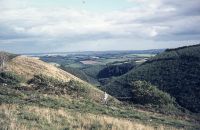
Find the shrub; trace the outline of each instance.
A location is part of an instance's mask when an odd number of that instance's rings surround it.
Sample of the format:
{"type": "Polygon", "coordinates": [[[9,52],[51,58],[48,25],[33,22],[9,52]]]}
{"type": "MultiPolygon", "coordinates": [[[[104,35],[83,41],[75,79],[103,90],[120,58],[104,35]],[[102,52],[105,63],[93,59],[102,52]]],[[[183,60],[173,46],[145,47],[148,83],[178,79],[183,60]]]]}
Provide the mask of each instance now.
{"type": "Polygon", "coordinates": [[[68,82],[61,81],[51,77],[49,77],[42,75],[35,75],[34,78],[28,81],[28,84],[32,84],[34,89],[37,90],[41,91],[40,92],[56,94],[67,94],[71,95],[82,96],[86,93],[87,93],[86,89],[82,84],[77,81],[71,80],[68,82]]]}
{"type": "Polygon", "coordinates": [[[135,101],[137,103],[145,105],[146,104],[156,105],[160,106],[164,105],[173,104],[175,102],[173,98],[168,94],[160,90],[155,86],[151,85],[149,82],[143,81],[134,81],[136,82],[132,82],[131,84],[133,88],[132,89],[133,97],[133,101],[135,101]]]}
{"type": "Polygon", "coordinates": [[[23,81],[23,78],[17,75],[12,72],[0,72],[0,83],[13,84],[17,84],[23,81]]]}

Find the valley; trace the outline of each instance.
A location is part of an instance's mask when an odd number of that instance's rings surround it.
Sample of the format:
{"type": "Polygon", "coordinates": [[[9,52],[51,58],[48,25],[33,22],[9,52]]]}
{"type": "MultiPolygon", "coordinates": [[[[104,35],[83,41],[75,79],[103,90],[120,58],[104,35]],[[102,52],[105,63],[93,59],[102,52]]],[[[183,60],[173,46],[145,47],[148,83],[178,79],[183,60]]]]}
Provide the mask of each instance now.
{"type": "MultiPolygon", "coordinates": [[[[108,52],[106,53],[98,52],[90,54],[56,55],[45,55],[40,56],[36,55],[27,56],[15,55],[3,52],[0,54],[6,55],[7,59],[5,67],[0,74],[0,128],[13,130],[18,129],[22,130],[31,129],[43,129],[82,130],[142,130],[153,130],[157,129],[162,130],[198,130],[200,127],[199,123],[198,102],[194,103],[195,107],[197,111],[191,111],[178,102],[171,91],[166,91],[157,87],[155,83],[137,76],[125,78],[127,76],[140,70],[140,68],[149,64],[155,61],[159,61],[161,56],[164,57],[169,55],[165,54],[174,50],[166,50],[164,53],[163,50],[150,51],[142,52],[108,52]],[[103,104],[104,91],[109,94],[107,104],[103,104]],[[118,97],[131,97],[130,99],[122,100],[118,97]],[[134,81],[135,77],[139,79],[134,81]],[[144,62],[136,62],[141,60],[144,62]],[[131,85],[133,90],[130,89],[131,85]]],[[[195,49],[200,46],[189,47],[188,52],[190,48],[195,49]]],[[[192,54],[183,52],[185,54],[190,55],[192,54]]],[[[198,93],[198,87],[195,91],[198,93]]],[[[198,94],[195,98],[198,99],[198,94]]],[[[149,74],[144,75],[148,77],[149,74]]],[[[156,72],[155,70],[150,73],[156,72]]],[[[145,71],[144,67],[142,70],[145,71]]],[[[158,76],[156,79],[159,80],[158,76]]]]}

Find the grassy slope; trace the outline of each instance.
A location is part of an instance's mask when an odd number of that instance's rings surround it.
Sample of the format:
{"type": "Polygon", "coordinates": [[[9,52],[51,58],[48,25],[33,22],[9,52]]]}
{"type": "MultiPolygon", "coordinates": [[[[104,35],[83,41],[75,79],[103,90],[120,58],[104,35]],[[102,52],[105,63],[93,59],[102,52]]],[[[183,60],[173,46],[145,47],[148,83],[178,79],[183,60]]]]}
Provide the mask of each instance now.
{"type": "Polygon", "coordinates": [[[97,97],[100,97],[98,96],[104,93],[86,82],[65,71],[58,68],[54,66],[37,59],[23,56],[19,56],[14,58],[8,63],[7,68],[7,70],[15,73],[23,77],[27,80],[31,79],[35,76],[33,75],[43,75],[57,79],[61,81],[68,82],[71,80],[73,80],[81,83],[88,87],[88,90],[92,91],[90,93],[91,97],[98,99],[96,100],[101,100],[97,97]]]}
{"type": "Polygon", "coordinates": [[[29,90],[25,90],[21,91],[14,89],[13,86],[7,86],[6,88],[0,85],[0,99],[1,103],[0,108],[0,128],[3,129],[9,128],[10,129],[62,129],[86,129],[84,130],[103,129],[101,130],[110,129],[114,130],[117,129],[121,130],[128,129],[138,129],[143,128],[144,130],[163,129],[173,129],[171,130],[180,129],[198,129],[199,127],[186,117],[183,117],[179,119],[176,117],[142,111],[129,107],[125,107],[122,105],[114,105],[106,106],[88,99],[78,98],[73,98],[68,95],[51,95],[29,90]]]}
{"type": "Polygon", "coordinates": [[[29,78],[26,79],[30,79],[36,74],[41,74],[49,76],[52,76],[56,79],[61,80],[67,82],[70,80],[74,80],[83,84],[83,86],[87,89],[89,93],[84,97],[76,97],[66,94],[51,94],[45,93],[41,91],[36,91],[27,84],[25,83],[21,85],[8,85],[6,86],[0,85],[0,129],[21,129],[19,130],[28,129],[83,129],[88,130],[103,129],[101,130],[110,129],[117,129],[122,130],[127,129],[137,129],[141,128],[150,130],[157,129],[198,129],[199,127],[192,119],[185,117],[181,117],[169,116],[138,110],[130,106],[126,106],[118,101],[111,97],[108,106],[103,105],[100,101],[103,94],[101,91],[90,85],[71,75],[45,63],[35,59],[24,57],[16,57],[9,63],[8,68],[19,75],[29,78]]]}
{"type": "Polygon", "coordinates": [[[17,105],[1,105],[0,108],[0,112],[3,111],[1,114],[6,118],[3,123],[5,124],[1,125],[1,128],[6,129],[25,130],[36,129],[57,130],[55,129],[72,130],[100,130],[98,129],[107,130],[117,130],[115,129],[122,130],[142,130],[140,129],[147,130],[152,130],[157,129],[161,130],[168,129],[173,130],[177,130],[177,128],[162,125],[158,126],[151,126],[147,124],[143,124],[139,123],[136,121],[131,121],[121,118],[115,118],[110,116],[104,115],[98,115],[85,113],[73,112],[66,110],[62,108],[58,109],[45,108],[32,106],[25,106],[21,107],[17,105]],[[15,121],[17,120],[18,122],[15,121]],[[7,124],[9,125],[4,125],[7,124]]]}
{"type": "Polygon", "coordinates": [[[71,79],[79,80],[79,79],[69,73],[66,72],[62,70],[57,68],[54,66],[44,62],[35,58],[33,58],[22,56],[17,56],[10,61],[7,66],[8,71],[15,72],[15,73],[23,76],[29,79],[33,78],[34,75],[43,74],[48,76],[52,76],[53,77],[61,80],[68,81],[71,79]]]}
{"type": "Polygon", "coordinates": [[[169,93],[174,97],[175,97],[177,102],[182,106],[192,111],[196,112],[200,112],[200,99],[199,95],[200,91],[199,86],[200,76],[200,44],[195,46],[185,47],[176,49],[168,50],[152,58],[138,67],[134,69],[127,74],[114,80],[113,82],[106,86],[107,91],[112,95],[119,96],[130,96],[132,95],[131,91],[132,87],[128,84],[133,81],[140,80],[145,80],[150,82],[154,85],[158,86],[162,90],[169,93]],[[117,91],[112,91],[114,89],[117,91]]]}

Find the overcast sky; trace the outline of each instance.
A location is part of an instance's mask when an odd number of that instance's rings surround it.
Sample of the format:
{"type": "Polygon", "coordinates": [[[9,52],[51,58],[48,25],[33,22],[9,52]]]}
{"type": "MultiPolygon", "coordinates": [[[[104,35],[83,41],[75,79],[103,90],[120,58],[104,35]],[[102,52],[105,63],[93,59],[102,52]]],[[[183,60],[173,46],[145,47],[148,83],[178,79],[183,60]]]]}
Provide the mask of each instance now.
{"type": "Polygon", "coordinates": [[[115,50],[132,50],[160,48],[169,48],[200,43],[200,0],[0,0],[0,50],[18,53],[29,53],[33,52],[37,53],[41,52],[90,51],[115,50]]]}

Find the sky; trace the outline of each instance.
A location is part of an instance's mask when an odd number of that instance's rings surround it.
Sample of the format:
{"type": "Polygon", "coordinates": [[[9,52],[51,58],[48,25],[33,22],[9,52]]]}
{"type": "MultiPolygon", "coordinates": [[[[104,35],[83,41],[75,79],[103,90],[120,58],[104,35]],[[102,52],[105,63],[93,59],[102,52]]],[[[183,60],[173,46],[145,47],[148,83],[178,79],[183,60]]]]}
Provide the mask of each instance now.
{"type": "Polygon", "coordinates": [[[87,51],[123,50],[143,50],[148,49],[171,48],[188,45],[191,45],[200,43],[200,0],[0,0],[0,51],[6,51],[16,53],[32,53],[55,52],[87,51]]]}

